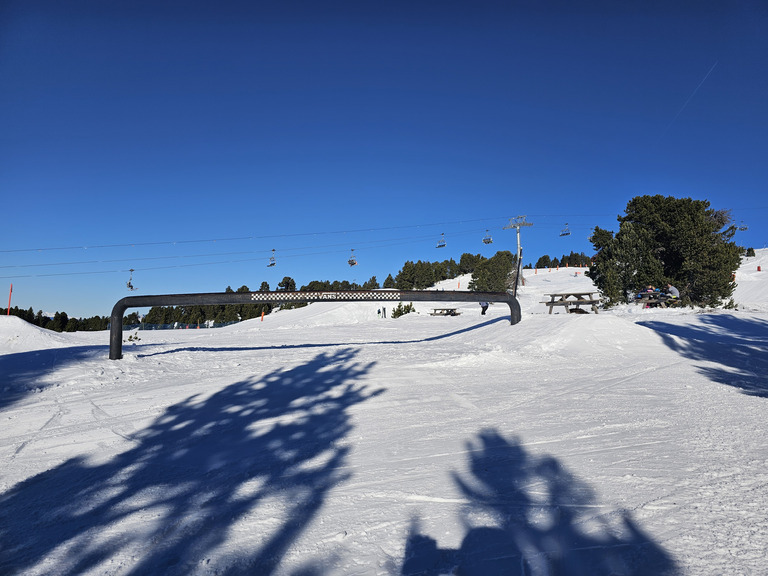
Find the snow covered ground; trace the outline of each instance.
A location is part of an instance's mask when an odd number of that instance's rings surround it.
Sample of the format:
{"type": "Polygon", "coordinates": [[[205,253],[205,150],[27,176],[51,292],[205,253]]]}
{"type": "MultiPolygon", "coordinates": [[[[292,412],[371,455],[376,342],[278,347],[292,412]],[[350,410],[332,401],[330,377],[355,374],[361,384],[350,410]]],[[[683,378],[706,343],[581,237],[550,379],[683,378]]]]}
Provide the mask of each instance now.
{"type": "MultiPolygon", "coordinates": [[[[765,574],[768,545],[768,345],[768,250],[761,250],[737,272],[736,310],[644,309],[633,305],[591,315],[547,314],[543,293],[593,287],[580,269],[526,271],[526,285],[519,291],[524,320],[510,327],[507,305],[493,305],[485,317],[474,304],[458,304],[460,317],[430,317],[428,303],[415,303],[418,313],[395,319],[378,318],[379,303],[319,303],[221,329],[137,332],[138,342],[125,342],[123,360],[108,361],[108,332],[60,334],[40,330],[13,317],[0,320],[0,574],[217,574],[348,575],[367,574],[686,575],[765,574]]],[[[444,289],[467,286],[465,278],[442,283],[444,289]]]]}

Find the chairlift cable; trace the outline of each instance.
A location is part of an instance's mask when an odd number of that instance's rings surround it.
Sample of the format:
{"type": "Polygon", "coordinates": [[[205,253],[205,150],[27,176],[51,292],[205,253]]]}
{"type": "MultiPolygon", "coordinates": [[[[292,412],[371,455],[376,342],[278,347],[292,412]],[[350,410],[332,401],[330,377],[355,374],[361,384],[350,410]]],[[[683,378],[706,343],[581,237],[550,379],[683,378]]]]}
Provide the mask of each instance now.
{"type": "MultiPolygon", "coordinates": [[[[68,265],[102,263],[116,263],[128,261],[144,261],[199,258],[220,256],[245,255],[252,255],[258,253],[254,251],[239,251],[222,253],[133,258],[76,262],[67,263],[68,265]]],[[[259,257],[255,257],[176,264],[143,267],[135,270],[147,271],[166,270],[192,267],[207,266],[263,261],[265,257],[259,257]]],[[[119,269],[84,271],[54,272],[30,274],[0,275],[0,279],[35,278],[40,277],[75,276],[97,274],[109,274],[129,272],[129,269],[123,268],[119,269]]],[[[406,245],[412,245],[415,239],[426,239],[430,237],[424,235],[417,237],[404,237],[386,240],[362,242],[374,250],[406,245]]],[[[328,250],[303,252],[310,247],[285,248],[282,252],[301,252],[297,254],[283,255],[283,258],[302,258],[338,254],[341,250],[328,250]]],[[[477,230],[453,234],[458,237],[467,237],[476,234],[477,230]]],[[[322,245],[314,248],[335,248],[343,245],[341,244],[322,245]]],[[[60,264],[51,263],[43,265],[24,265],[22,267],[35,266],[56,266],[60,264]]],[[[0,268],[12,268],[21,266],[7,265],[0,268]]]]}
{"type": "Polygon", "coordinates": [[[375,232],[392,230],[431,227],[461,224],[477,222],[486,222],[500,218],[484,218],[480,219],[461,220],[455,221],[372,228],[364,228],[347,230],[325,231],[308,232],[254,236],[247,236],[223,238],[195,239],[143,242],[133,242],[109,244],[69,246],[55,246],[35,248],[7,249],[0,250],[0,253],[32,252],[117,248],[202,243],[211,243],[232,241],[257,240],[311,236],[375,232]]]}

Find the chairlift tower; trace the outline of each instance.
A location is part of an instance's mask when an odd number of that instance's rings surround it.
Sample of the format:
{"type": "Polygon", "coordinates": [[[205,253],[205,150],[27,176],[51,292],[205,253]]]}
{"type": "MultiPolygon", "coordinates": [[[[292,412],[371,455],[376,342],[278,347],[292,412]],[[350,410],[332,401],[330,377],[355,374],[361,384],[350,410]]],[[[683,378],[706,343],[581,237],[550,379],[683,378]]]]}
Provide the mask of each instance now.
{"type": "MultiPolygon", "coordinates": [[[[515,218],[511,218],[508,224],[502,228],[505,229],[516,229],[517,247],[517,259],[518,267],[521,267],[521,258],[522,256],[521,251],[520,228],[523,227],[528,227],[534,225],[531,223],[526,221],[526,216],[522,215],[515,218]]],[[[519,274],[516,280],[518,286],[520,281],[519,274]]]]}
{"type": "Polygon", "coordinates": [[[518,262],[521,257],[520,227],[528,227],[534,225],[531,223],[526,221],[526,216],[522,215],[515,218],[510,219],[508,224],[502,228],[505,229],[516,229],[517,245],[517,254],[518,262]]]}

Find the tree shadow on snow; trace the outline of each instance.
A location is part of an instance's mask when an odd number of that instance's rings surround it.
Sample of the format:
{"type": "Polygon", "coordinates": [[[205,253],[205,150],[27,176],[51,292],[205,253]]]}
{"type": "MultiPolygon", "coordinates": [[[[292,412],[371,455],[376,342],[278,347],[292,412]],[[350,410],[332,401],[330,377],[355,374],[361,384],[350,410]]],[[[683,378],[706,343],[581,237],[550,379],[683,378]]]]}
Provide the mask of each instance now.
{"type": "Polygon", "coordinates": [[[343,442],[352,427],[348,409],[383,391],[371,391],[357,382],[372,368],[354,362],[356,351],[344,350],[330,354],[320,354],[304,365],[231,384],[209,396],[193,396],[169,408],[153,424],[132,436],[135,446],[106,462],[96,463],[78,457],[16,485],[0,497],[0,573],[22,573],[45,560],[51,573],[76,574],[107,568],[123,574],[184,574],[201,571],[220,574],[271,574],[289,547],[321,507],[330,490],[349,476],[342,471],[349,449],[343,442]]]}
{"type": "Polygon", "coordinates": [[[34,390],[43,389],[51,386],[52,382],[43,382],[44,377],[54,371],[78,362],[102,355],[109,346],[74,346],[70,347],[52,348],[0,355],[0,374],[2,378],[0,382],[0,409],[19,401],[34,390]]]}
{"type": "Polygon", "coordinates": [[[768,321],[751,318],[747,319],[729,315],[708,314],[697,316],[702,322],[697,325],[676,325],[657,320],[638,323],[659,333],[666,345],[683,356],[695,361],[718,363],[721,367],[699,366],[698,370],[712,381],[739,388],[746,394],[768,398],[768,321]]]}
{"type": "Polygon", "coordinates": [[[494,431],[481,432],[477,446],[469,442],[471,479],[454,474],[455,481],[469,502],[464,512],[463,522],[468,528],[459,549],[440,549],[435,539],[420,533],[419,518],[412,519],[401,576],[436,576],[444,574],[464,576],[658,576],[674,574],[678,571],[669,555],[640,530],[627,511],[598,514],[594,495],[590,487],[569,473],[552,457],[531,455],[516,441],[509,442],[494,431]]]}

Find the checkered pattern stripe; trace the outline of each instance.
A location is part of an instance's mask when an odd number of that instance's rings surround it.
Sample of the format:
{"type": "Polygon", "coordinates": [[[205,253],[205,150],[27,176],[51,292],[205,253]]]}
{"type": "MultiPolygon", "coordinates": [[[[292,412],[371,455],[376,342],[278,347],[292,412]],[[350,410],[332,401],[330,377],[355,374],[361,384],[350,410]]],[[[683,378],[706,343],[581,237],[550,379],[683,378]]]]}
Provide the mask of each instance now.
{"type": "Polygon", "coordinates": [[[403,295],[398,291],[390,291],[374,293],[367,291],[323,292],[318,291],[316,292],[282,292],[278,293],[270,292],[261,293],[257,292],[251,293],[251,301],[260,301],[273,302],[277,299],[284,301],[353,301],[357,300],[362,301],[370,301],[374,300],[381,301],[394,301],[401,300],[403,295]]]}

